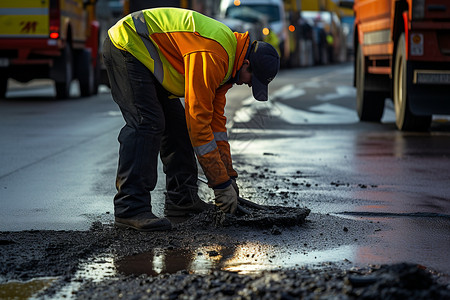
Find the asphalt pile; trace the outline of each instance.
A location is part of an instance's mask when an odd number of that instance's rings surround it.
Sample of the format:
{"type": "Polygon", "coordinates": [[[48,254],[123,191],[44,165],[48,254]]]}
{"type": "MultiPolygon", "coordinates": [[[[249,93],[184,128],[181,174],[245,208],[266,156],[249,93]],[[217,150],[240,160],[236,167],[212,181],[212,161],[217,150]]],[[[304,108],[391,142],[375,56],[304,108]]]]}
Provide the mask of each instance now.
{"type": "Polygon", "coordinates": [[[304,224],[310,212],[311,211],[307,208],[260,205],[250,201],[240,198],[238,208],[235,214],[225,214],[216,207],[196,215],[187,220],[176,225],[176,229],[187,228],[205,228],[210,226],[217,227],[242,226],[263,229],[282,227],[291,227],[304,224]]]}

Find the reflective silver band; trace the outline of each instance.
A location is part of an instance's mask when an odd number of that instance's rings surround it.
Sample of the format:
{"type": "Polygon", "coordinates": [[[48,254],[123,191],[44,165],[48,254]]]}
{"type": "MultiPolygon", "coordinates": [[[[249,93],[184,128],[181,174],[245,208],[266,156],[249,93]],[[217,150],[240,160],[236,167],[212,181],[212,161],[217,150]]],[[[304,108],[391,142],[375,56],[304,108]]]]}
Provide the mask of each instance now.
{"type": "Polygon", "coordinates": [[[214,132],[214,137],[216,141],[228,141],[228,139],[227,132],[214,132]]]}
{"type": "Polygon", "coordinates": [[[140,36],[150,55],[154,62],[154,68],[153,73],[159,82],[162,83],[164,78],[163,64],[162,63],[158,52],[153,44],[150,40],[149,35],[150,35],[145,21],[144,15],[141,10],[132,14],[132,18],[137,32],[140,36]]]}
{"type": "Polygon", "coordinates": [[[217,147],[216,141],[214,140],[212,140],[212,141],[204,145],[198,146],[199,147],[194,147],[194,152],[197,154],[195,155],[201,156],[206,154],[216,149],[217,147]]]}

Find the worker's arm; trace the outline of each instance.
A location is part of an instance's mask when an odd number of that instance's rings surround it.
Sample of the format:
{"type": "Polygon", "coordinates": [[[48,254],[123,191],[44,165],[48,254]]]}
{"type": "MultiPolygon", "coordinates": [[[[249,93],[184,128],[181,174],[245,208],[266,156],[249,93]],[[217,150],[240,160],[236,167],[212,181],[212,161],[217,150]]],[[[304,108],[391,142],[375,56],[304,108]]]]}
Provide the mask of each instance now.
{"type": "Polygon", "coordinates": [[[187,127],[194,150],[211,187],[217,187],[230,181],[230,177],[221,156],[211,125],[215,114],[214,102],[216,97],[216,92],[227,72],[228,66],[228,61],[219,55],[209,52],[202,51],[188,54],[184,56],[185,74],[185,107],[187,127]]]}
{"type": "Polygon", "coordinates": [[[226,124],[227,120],[225,116],[226,94],[228,90],[232,87],[232,84],[225,84],[219,88],[216,92],[214,102],[214,114],[211,125],[220,154],[222,160],[225,165],[227,172],[230,177],[235,178],[238,176],[237,172],[233,169],[231,155],[230,146],[228,140],[228,133],[226,128],[226,124]]]}

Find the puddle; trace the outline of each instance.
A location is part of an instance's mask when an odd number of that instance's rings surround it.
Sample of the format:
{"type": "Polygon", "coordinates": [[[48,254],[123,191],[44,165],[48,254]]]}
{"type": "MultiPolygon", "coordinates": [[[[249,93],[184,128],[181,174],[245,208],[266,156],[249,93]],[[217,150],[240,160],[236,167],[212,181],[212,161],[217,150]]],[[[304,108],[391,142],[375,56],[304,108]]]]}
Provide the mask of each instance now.
{"type": "MultiPolygon", "coordinates": [[[[380,245],[344,245],[333,248],[313,251],[301,249],[295,249],[278,246],[248,243],[234,248],[229,248],[218,246],[203,247],[192,251],[184,249],[157,249],[153,251],[123,258],[114,262],[115,271],[124,275],[137,275],[145,274],[151,276],[156,276],[160,274],[172,274],[183,270],[193,274],[207,274],[212,271],[217,270],[234,272],[240,274],[259,274],[265,271],[302,267],[320,267],[332,263],[343,266],[349,264],[356,266],[363,266],[367,264],[377,264],[400,263],[406,261],[418,263],[415,259],[417,252],[427,252],[430,258],[423,261],[422,265],[434,270],[447,273],[449,269],[448,264],[442,262],[442,255],[446,253],[446,249],[435,249],[429,245],[429,249],[423,249],[419,246],[406,248],[402,247],[412,243],[387,244],[385,240],[380,240],[380,245]],[[442,263],[435,264],[436,260],[442,263]]],[[[382,234],[387,236],[388,232],[376,233],[376,235],[382,234]]]]}
{"type": "Polygon", "coordinates": [[[57,278],[51,277],[46,277],[44,278],[38,278],[28,281],[23,282],[19,281],[12,281],[5,283],[0,284],[0,299],[31,299],[33,295],[42,290],[50,286],[57,278]]]}
{"type": "Polygon", "coordinates": [[[201,274],[206,274],[214,270],[220,270],[233,272],[241,274],[257,274],[267,270],[271,270],[329,262],[337,262],[342,261],[346,258],[353,258],[355,249],[351,246],[344,246],[322,251],[299,251],[288,255],[284,254],[280,254],[278,247],[256,243],[248,243],[232,248],[218,246],[214,246],[202,247],[195,250],[177,249],[156,249],[152,251],[123,258],[114,262],[116,271],[124,275],[138,275],[143,274],[154,276],[161,274],[172,274],[184,270],[190,273],[201,274]]]}

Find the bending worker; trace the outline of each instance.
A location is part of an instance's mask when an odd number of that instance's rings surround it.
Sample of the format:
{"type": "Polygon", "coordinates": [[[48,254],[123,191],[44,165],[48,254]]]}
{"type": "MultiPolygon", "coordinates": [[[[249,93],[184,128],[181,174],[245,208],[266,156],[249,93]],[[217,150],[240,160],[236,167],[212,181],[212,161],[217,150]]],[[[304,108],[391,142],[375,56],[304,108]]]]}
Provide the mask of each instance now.
{"type": "Polygon", "coordinates": [[[123,18],[110,28],[103,49],[104,60],[110,81],[112,97],[119,106],[126,124],[119,133],[119,160],[116,181],[117,192],[114,198],[115,224],[120,227],[133,228],[141,231],[164,230],[172,228],[168,219],[156,217],[152,212],[150,193],[155,187],[157,180],[157,159],[160,154],[166,176],[165,216],[180,216],[200,212],[213,205],[203,202],[197,195],[198,188],[197,184],[198,172],[194,152],[207,178],[209,187],[214,188],[215,202],[224,212],[233,213],[237,206],[238,190],[235,180],[238,174],[233,168],[225,123],[224,109],[226,103],[225,94],[234,83],[251,86],[255,99],[266,102],[268,95],[268,85],[279,70],[279,57],[275,49],[267,43],[257,41],[250,43],[248,33],[234,33],[222,23],[193,11],[175,8],[154,8],[135,12],[123,18]],[[180,96],[185,98],[185,108],[179,100],[180,96]]]}

